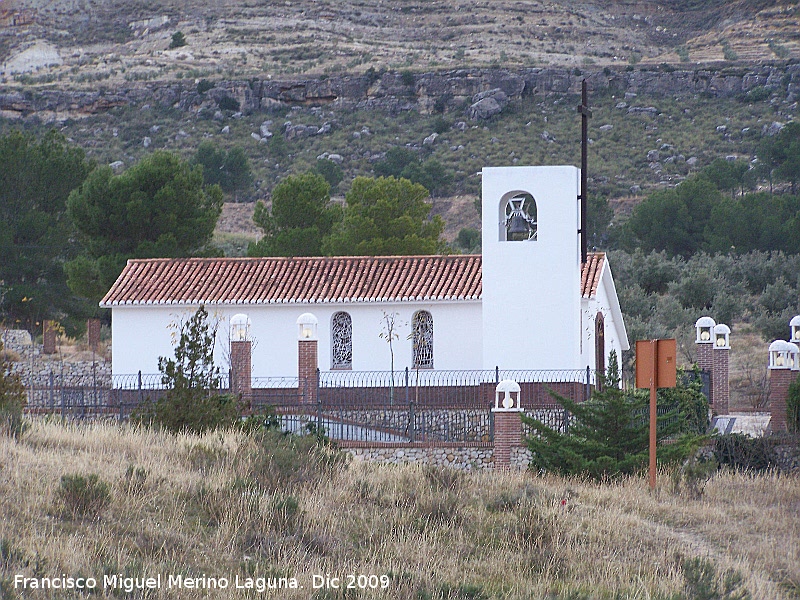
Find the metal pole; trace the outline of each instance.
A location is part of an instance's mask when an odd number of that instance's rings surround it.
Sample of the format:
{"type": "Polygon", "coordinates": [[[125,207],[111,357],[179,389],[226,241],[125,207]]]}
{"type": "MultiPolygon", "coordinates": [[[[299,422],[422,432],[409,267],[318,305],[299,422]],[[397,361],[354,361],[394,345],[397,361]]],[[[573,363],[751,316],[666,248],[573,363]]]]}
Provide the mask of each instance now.
{"type": "Polygon", "coordinates": [[[591,397],[590,372],[590,368],[587,364],[586,370],[585,391],[585,401],[589,401],[591,397]]]}
{"type": "Polygon", "coordinates": [[[588,97],[587,82],[585,78],[582,82],[581,93],[581,103],[578,107],[578,111],[581,115],[581,183],[579,196],[580,202],[581,263],[585,264],[587,260],[587,216],[588,192],[587,188],[588,170],[588,120],[592,115],[588,105],[588,97]]]}
{"type": "Polygon", "coordinates": [[[320,395],[320,370],[318,367],[315,372],[315,382],[314,382],[316,393],[317,415],[317,435],[321,437],[322,433],[323,422],[322,417],[322,407],[320,395]]]}
{"type": "Polygon", "coordinates": [[[649,482],[651,490],[654,490],[656,485],[656,440],[657,412],[657,383],[658,379],[657,374],[658,364],[657,353],[658,351],[657,340],[651,340],[650,342],[652,349],[652,368],[650,384],[649,439],[649,482]]]}

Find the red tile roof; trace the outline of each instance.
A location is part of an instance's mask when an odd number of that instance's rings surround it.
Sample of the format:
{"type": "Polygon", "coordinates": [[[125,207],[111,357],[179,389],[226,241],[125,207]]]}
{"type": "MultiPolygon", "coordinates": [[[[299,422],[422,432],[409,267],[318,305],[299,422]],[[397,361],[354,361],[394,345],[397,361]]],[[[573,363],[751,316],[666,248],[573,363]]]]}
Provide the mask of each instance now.
{"type": "Polygon", "coordinates": [[[605,253],[599,252],[594,253],[587,253],[587,261],[583,266],[581,276],[581,297],[588,298],[595,296],[602,272],[605,260],[605,253]]]}
{"type": "MultiPolygon", "coordinates": [[[[115,283],[100,303],[103,307],[144,304],[266,304],[391,301],[476,300],[481,298],[481,256],[477,255],[431,256],[357,257],[306,257],[143,259],[130,260],[115,283]]],[[[604,254],[589,254],[590,258],[583,270],[581,289],[584,297],[595,292],[598,284],[604,254]]]]}

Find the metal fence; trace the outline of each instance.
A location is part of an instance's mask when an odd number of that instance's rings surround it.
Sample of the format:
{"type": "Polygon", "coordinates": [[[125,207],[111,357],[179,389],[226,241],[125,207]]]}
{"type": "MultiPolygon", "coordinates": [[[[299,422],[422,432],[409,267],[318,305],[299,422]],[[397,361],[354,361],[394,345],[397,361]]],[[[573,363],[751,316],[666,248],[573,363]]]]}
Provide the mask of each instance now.
{"type": "MultiPolygon", "coordinates": [[[[401,371],[335,371],[318,373],[316,381],[290,377],[252,378],[252,392],[247,394],[248,412],[259,413],[273,411],[286,431],[298,431],[310,428],[323,429],[330,438],[343,442],[380,443],[492,443],[494,430],[493,407],[496,383],[504,379],[513,379],[521,385],[521,401],[523,408],[553,415],[554,420],[563,419],[552,394],[557,393],[579,402],[589,400],[594,382],[594,373],[589,370],[514,371],[494,370],[459,371],[407,370],[401,371]]],[[[157,401],[166,391],[161,374],[114,375],[112,385],[70,386],[55,375],[31,383],[28,388],[28,411],[34,413],[54,413],[69,418],[88,418],[111,417],[125,420],[142,403],[157,401]]],[[[227,393],[230,388],[226,379],[219,383],[219,393],[227,393]]]]}

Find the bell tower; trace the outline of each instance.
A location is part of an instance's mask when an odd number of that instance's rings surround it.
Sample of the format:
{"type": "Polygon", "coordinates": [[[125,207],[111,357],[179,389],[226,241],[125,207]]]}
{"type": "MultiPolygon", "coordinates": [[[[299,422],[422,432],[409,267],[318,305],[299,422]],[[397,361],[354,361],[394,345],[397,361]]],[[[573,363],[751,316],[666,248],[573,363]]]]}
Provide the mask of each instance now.
{"type": "Polygon", "coordinates": [[[581,263],[579,234],[580,220],[578,194],[580,170],[572,166],[484,167],[482,174],[482,290],[483,365],[486,370],[498,366],[502,369],[580,369],[580,283],[581,263]]]}

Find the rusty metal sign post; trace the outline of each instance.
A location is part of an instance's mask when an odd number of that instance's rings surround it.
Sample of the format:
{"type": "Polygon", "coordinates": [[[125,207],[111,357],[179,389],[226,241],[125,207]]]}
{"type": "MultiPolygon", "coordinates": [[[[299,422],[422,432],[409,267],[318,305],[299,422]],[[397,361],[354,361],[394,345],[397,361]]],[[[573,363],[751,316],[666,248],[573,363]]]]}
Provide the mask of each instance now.
{"type": "Polygon", "coordinates": [[[636,345],[636,388],[650,388],[649,437],[649,481],[651,489],[655,489],[656,481],[656,438],[657,416],[657,388],[672,388],[676,386],[676,339],[658,339],[656,340],[637,340],[636,345]]]}

